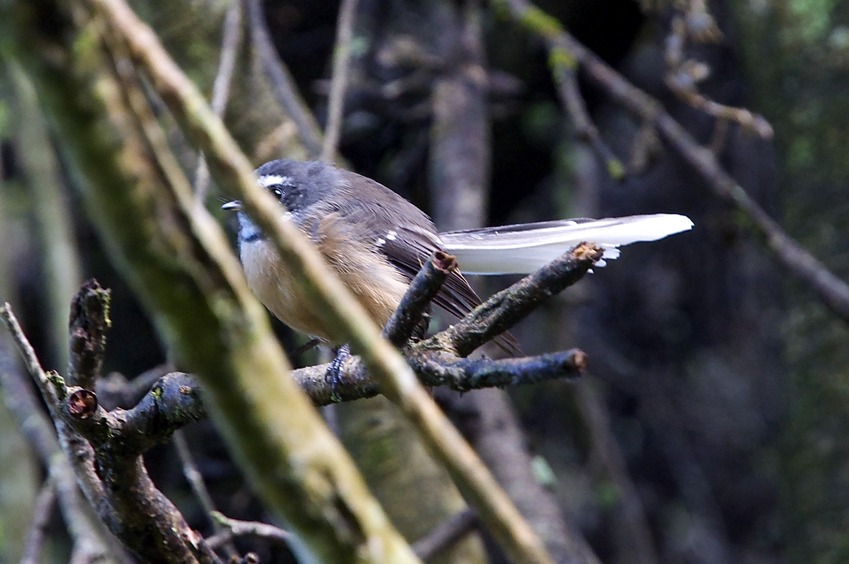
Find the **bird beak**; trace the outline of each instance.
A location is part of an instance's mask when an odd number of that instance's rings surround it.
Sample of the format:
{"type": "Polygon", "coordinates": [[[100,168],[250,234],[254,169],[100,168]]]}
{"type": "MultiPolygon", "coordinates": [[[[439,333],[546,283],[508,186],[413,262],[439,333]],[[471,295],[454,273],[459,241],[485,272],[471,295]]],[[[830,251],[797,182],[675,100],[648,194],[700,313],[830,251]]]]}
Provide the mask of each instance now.
{"type": "Polygon", "coordinates": [[[241,201],[237,200],[233,200],[226,203],[221,206],[220,210],[231,211],[239,211],[242,209],[242,205],[241,201]]]}

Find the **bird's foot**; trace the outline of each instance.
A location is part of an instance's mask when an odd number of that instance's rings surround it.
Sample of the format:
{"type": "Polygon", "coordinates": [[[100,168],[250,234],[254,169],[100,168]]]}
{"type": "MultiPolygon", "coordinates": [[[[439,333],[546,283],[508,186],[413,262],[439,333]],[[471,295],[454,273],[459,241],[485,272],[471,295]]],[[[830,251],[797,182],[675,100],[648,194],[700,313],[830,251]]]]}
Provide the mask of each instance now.
{"type": "Polygon", "coordinates": [[[341,401],[341,397],[338,392],[338,389],[341,384],[342,378],[342,371],[344,364],[351,355],[349,345],[346,344],[339,347],[335,350],[335,355],[327,369],[325,376],[325,380],[330,389],[330,399],[335,403],[341,401]]]}

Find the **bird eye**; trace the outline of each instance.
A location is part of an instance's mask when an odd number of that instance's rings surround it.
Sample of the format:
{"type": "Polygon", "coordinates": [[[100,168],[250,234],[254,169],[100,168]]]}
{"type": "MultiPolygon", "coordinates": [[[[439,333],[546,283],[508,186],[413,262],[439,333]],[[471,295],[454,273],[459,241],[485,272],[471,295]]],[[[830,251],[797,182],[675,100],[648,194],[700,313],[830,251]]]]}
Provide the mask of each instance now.
{"type": "Polygon", "coordinates": [[[278,186],[271,186],[273,187],[269,187],[269,189],[276,199],[280,200],[283,193],[280,187],[278,186]]]}

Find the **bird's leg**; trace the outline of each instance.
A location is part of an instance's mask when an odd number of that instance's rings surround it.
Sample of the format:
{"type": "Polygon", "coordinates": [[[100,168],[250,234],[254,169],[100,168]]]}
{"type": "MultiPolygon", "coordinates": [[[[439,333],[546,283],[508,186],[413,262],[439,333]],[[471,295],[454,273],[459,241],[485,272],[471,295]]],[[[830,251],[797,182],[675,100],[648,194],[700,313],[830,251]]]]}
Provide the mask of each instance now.
{"type": "Polygon", "coordinates": [[[305,343],[296,348],[290,355],[291,358],[296,359],[300,362],[302,362],[301,356],[317,346],[323,343],[323,340],[318,338],[311,338],[305,343]]]}
{"type": "Polygon", "coordinates": [[[334,350],[334,357],[326,371],[325,376],[325,380],[330,389],[331,399],[334,403],[342,400],[337,391],[338,387],[341,383],[342,369],[347,359],[351,356],[349,344],[345,344],[338,347],[334,350]]]}

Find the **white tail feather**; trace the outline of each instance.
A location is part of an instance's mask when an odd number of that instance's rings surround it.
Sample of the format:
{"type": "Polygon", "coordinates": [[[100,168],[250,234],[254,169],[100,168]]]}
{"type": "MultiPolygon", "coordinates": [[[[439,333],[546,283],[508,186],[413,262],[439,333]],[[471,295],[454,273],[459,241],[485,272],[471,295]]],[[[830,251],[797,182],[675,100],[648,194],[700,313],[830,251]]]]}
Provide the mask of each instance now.
{"type": "Polygon", "coordinates": [[[532,272],[559,256],[571,247],[583,242],[595,243],[605,249],[604,259],[613,259],[619,256],[618,246],[637,242],[657,240],[692,228],[693,222],[686,216],[674,214],[655,214],[593,220],[564,220],[525,225],[477,229],[439,233],[445,251],[455,255],[464,274],[482,275],[503,274],[520,274],[532,272]]]}

